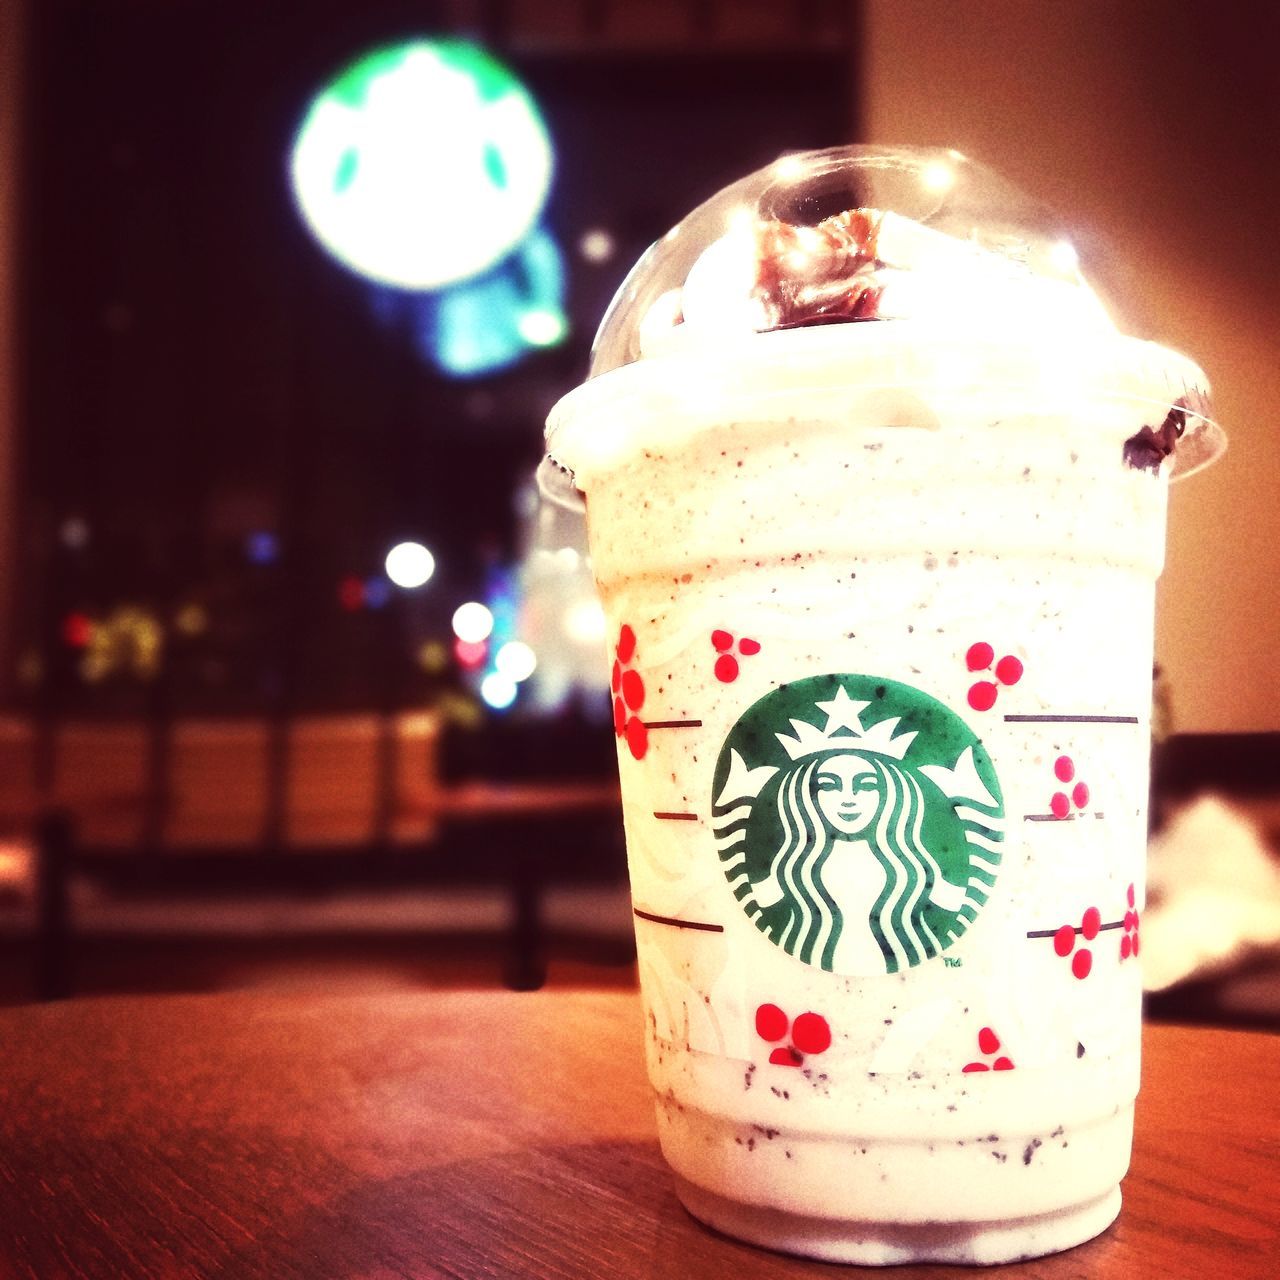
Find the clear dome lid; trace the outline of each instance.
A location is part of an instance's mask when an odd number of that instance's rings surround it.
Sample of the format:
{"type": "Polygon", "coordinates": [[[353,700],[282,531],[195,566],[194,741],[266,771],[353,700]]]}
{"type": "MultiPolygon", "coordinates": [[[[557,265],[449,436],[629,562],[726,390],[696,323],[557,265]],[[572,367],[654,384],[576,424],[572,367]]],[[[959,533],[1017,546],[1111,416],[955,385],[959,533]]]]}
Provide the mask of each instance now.
{"type": "Polygon", "coordinates": [[[634,361],[740,335],[823,324],[893,319],[922,319],[1008,327],[1052,319],[1053,325],[1115,331],[1103,305],[1082,275],[1067,230],[1052,213],[992,171],[954,151],[931,148],[856,146],[789,155],[723,189],[688,215],[643,255],[617,293],[595,338],[590,373],[593,377],[634,361]]]}
{"type": "MultiPolygon", "coordinates": [[[[654,383],[643,371],[696,366],[704,377],[731,363],[740,382],[767,366],[795,384],[811,377],[806,359],[838,360],[853,378],[856,350],[887,345],[859,339],[873,329],[920,353],[975,346],[1034,352],[1037,362],[1081,370],[1125,396],[1141,375],[1151,396],[1179,415],[1174,473],[1184,474],[1212,460],[1223,448],[1222,434],[1211,419],[1204,376],[1187,358],[1122,336],[1083,273],[1067,228],[1052,212],[991,170],[953,150],[896,146],[853,146],[788,155],[726,187],[699,206],[645,252],[616,293],[596,335],[587,384],[567,396],[552,413],[542,487],[553,496],[571,486],[570,425],[593,405],[616,369],[631,391],[654,383]],[[828,333],[773,338],[762,335],[820,327],[828,333]],[[1168,356],[1163,373],[1153,386],[1148,370],[1168,356]],[[868,322],[910,322],[893,327],[868,322]]],[[[875,376],[894,376],[881,360],[875,376]]]]}

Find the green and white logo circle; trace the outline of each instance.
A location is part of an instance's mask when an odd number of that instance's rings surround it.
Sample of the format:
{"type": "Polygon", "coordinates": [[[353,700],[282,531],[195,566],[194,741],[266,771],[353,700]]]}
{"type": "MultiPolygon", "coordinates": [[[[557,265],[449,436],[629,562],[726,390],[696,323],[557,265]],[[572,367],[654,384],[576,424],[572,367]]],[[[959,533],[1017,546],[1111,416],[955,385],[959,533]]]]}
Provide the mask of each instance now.
{"type": "Polygon", "coordinates": [[[724,741],[714,776],[713,822],[720,861],[735,898],[758,929],[789,954],[829,972],[864,975],[899,972],[937,956],[960,937],[985,904],[999,867],[1004,823],[1003,797],[990,757],[965,721],[936,699],[906,684],[873,676],[831,673],[782,685],[749,707],[724,741]]]}

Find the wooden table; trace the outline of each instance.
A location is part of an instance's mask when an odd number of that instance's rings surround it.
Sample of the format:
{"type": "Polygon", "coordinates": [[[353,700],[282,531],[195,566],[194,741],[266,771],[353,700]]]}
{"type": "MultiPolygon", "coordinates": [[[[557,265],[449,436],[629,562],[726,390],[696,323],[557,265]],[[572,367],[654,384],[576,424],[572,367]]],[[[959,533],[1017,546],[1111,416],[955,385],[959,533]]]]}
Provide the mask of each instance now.
{"type": "MultiPolygon", "coordinates": [[[[0,1013],[0,1277],[111,1279],[161,1277],[381,1280],[388,1277],[651,1278],[849,1276],[855,1271],[778,1256],[715,1236],[690,1220],[678,1206],[658,1151],[641,1058],[641,1013],[634,994],[554,992],[324,998],[249,994],[85,1000],[0,1013]]],[[[1280,1037],[1152,1026],[1147,1032],[1144,1094],[1122,1218],[1104,1236],[1064,1255],[1002,1269],[1005,1277],[1225,1278],[1275,1276],[1280,1251],[1280,1037]]],[[[905,1268],[887,1276],[938,1275],[944,1268],[905,1268]]]]}

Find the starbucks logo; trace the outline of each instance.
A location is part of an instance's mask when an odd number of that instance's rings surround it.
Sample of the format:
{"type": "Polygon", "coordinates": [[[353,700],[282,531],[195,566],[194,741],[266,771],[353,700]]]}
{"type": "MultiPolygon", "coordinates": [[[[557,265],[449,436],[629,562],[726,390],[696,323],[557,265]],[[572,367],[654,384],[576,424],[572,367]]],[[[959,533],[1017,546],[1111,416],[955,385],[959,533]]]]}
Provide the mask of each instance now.
{"type": "Polygon", "coordinates": [[[1004,819],[1002,796],[991,760],[967,724],[940,702],[907,684],[869,676],[833,673],[782,685],[751,706],[734,726],[720,751],[714,779],[713,822],[721,865],[736,899],[757,928],[778,946],[807,964],[842,974],[896,973],[935,957],[960,937],[985,904],[999,865],[1004,819]]]}

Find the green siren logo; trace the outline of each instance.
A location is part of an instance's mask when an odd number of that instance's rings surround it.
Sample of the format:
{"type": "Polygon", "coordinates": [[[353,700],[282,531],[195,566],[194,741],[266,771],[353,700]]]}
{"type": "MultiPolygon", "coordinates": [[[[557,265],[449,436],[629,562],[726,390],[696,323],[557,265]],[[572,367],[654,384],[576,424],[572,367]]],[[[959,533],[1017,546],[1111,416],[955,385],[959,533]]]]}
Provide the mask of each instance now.
{"type": "Polygon", "coordinates": [[[875,677],[831,674],[784,684],[748,708],[724,742],[714,776],[713,821],[719,857],[734,895],[757,928],[786,952],[823,970],[847,974],[896,973],[938,956],[963,933],[986,901],[1000,861],[1004,814],[1001,791],[989,756],[967,725],[943,704],[909,685],[875,677]]]}

